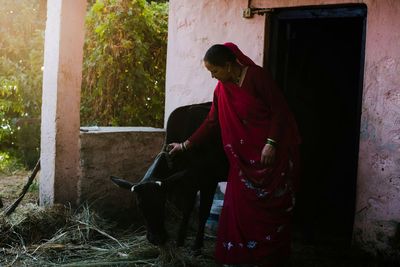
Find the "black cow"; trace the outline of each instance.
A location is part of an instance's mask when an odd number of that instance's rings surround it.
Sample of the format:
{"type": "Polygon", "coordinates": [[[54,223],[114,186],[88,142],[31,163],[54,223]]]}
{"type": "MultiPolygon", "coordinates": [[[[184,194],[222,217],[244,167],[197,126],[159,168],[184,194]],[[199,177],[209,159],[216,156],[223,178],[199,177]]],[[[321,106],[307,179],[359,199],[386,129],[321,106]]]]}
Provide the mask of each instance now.
{"type": "Polygon", "coordinates": [[[146,225],[148,241],[156,245],[162,245],[166,242],[168,237],[165,227],[165,206],[167,199],[174,203],[182,213],[182,220],[179,227],[177,237],[177,246],[182,246],[185,239],[190,215],[195,203],[197,192],[200,191],[199,223],[193,250],[199,250],[203,244],[205,223],[209,215],[216,187],[218,182],[226,180],[228,169],[228,163],[220,139],[216,138],[203,145],[170,157],[167,151],[167,145],[174,142],[183,142],[198,128],[209,112],[211,103],[205,103],[180,107],[172,112],[167,123],[165,144],[161,152],[156,158],[141,181],[137,185],[116,177],[111,177],[112,181],[121,187],[128,189],[136,193],[138,206],[143,215],[146,225]]]}

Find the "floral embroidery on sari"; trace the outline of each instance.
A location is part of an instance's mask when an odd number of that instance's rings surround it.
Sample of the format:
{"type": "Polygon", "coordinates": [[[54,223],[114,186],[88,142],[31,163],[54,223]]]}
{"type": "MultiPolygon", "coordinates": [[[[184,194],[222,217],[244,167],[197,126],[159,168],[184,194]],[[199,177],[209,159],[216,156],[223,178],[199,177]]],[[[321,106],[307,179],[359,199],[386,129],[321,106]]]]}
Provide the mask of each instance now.
{"type": "Polygon", "coordinates": [[[264,189],[260,188],[254,186],[252,182],[245,178],[241,178],[241,180],[248,189],[254,190],[256,195],[258,198],[262,198],[266,197],[269,193],[270,192],[266,192],[264,189]]]}

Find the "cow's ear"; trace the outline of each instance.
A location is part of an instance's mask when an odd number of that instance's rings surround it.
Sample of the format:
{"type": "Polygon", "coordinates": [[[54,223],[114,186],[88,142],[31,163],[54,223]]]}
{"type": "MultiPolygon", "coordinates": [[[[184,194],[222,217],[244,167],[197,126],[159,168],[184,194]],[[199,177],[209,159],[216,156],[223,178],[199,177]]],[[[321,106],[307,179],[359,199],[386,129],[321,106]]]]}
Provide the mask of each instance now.
{"type": "Polygon", "coordinates": [[[131,189],[134,185],[134,183],[132,183],[121,178],[114,176],[110,176],[111,181],[115,184],[122,188],[126,189],[131,190],[131,189]]]}

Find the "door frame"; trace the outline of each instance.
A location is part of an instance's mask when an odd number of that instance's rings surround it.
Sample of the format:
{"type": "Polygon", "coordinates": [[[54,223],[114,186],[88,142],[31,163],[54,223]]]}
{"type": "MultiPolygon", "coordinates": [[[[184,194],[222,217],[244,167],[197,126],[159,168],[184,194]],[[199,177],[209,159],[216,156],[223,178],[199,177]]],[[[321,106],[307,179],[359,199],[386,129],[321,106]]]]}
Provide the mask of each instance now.
{"type": "MultiPolygon", "coordinates": [[[[361,32],[360,57],[357,89],[358,91],[356,113],[357,119],[355,129],[358,129],[354,147],[358,163],[359,148],[362,102],[364,75],[365,53],[366,33],[367,11],[367,6],[363,4],[358,4],[356,5],[334,5],[310,7],[282,8],[273,10],[266,15],[266,38],[265,47],[264,66],[270,70],[273,77],[277,80],[278,70],[278,53],[282,39],[279,38],[287,38],[280,33],[282,23],[287,23],[288,21],[292,21],[306,19],[323,19],[328,18],[332,19],[339,18],[361,18],[362,27],[361,32]]],[[[356,177],[354,177],[355,189],[357,188],[357,180],[358,166],[355,166],[356,170],[356,177]]],[[[281,90],[285,90],[285,85],[283,84],[281,90]]],[[[283,82],[284,83],[285,77],[282,78],[283,82]]]]}

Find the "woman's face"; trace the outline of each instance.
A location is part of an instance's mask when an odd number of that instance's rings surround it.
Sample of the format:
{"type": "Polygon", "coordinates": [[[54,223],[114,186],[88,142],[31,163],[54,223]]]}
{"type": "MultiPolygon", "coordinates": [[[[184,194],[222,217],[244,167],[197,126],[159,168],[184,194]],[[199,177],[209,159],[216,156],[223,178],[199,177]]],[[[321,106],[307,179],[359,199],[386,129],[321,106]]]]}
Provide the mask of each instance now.
{"type": "Polygon", "coordinates": [[[231,80],[232,79],[230,69],[230,63],[226,63],[226,65],[224,66],[217,66],[210,63],[206,61],[204,61],[204,64],[206,68],[210,71],[212,78],[214,78],[222,82],[227,82],[231,80]]]}

